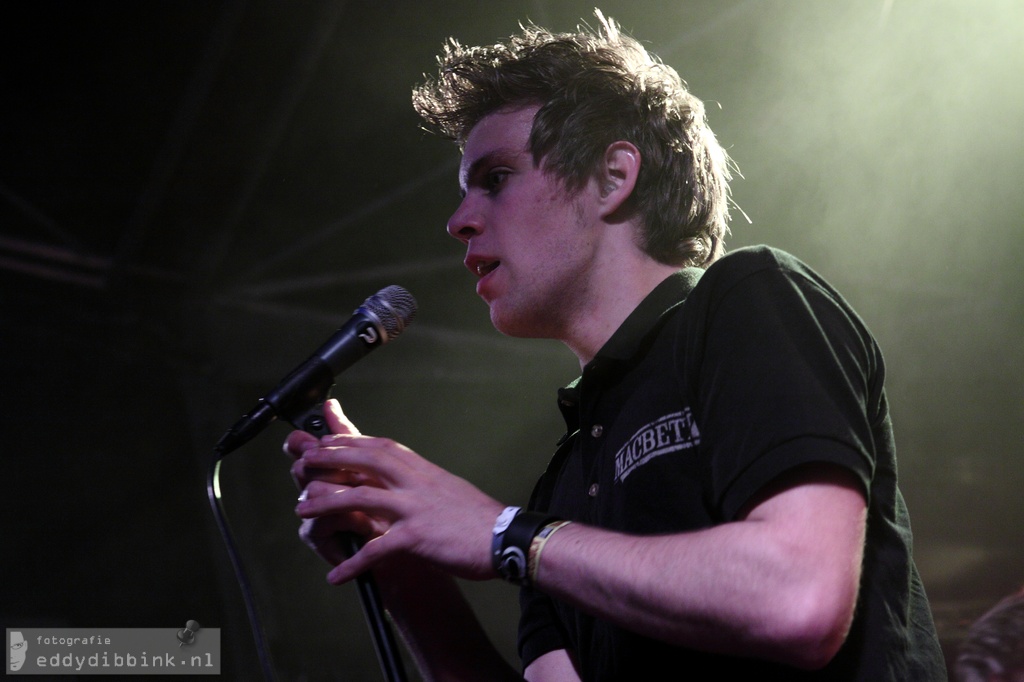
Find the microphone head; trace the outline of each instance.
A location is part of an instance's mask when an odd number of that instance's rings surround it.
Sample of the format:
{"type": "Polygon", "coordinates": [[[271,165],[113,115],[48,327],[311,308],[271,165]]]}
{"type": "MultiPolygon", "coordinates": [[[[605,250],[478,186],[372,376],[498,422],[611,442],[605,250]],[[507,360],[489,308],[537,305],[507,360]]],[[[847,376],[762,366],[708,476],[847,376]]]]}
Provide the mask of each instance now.
{"type": "Polygon", "coordinates": [[[413,296],[406,290],[400,286],[392,285],[382,289],[367,299],[357,311],[370,315],[379,321],[383,337],[380,343],[384,343],[398,336],[412,321],[417,311],[417,304],[413,296]]]}

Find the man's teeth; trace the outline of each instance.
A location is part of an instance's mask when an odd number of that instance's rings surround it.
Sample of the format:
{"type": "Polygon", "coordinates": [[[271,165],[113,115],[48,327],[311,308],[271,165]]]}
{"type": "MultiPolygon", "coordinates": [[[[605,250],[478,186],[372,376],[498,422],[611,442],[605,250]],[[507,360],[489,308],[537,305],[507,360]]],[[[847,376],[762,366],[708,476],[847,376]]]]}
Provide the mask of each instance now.
{"type": "Polygon", "coordinates": [[[495,262],[479,263],[476,266],[476,274],[481,277],[494,270],[498,266],[498,262],[496,260],[495,262]]]}

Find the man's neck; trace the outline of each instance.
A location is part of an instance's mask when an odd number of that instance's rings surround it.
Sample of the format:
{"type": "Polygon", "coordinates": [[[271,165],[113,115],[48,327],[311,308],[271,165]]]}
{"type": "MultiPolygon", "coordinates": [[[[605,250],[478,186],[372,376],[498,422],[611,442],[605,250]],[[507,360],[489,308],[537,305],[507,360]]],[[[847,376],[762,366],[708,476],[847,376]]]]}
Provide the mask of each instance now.
{"type": "Polygon", "coordinates": [[[651,291],[680,268],[647,259],[633,262],[630,267],[609,268],[603,286],[596,288],[592,297],[592,305],[581,311],[570,325],[564,338],[559,339],[579,358],[581,369],[595,357],[598,352],[651,291]]]}

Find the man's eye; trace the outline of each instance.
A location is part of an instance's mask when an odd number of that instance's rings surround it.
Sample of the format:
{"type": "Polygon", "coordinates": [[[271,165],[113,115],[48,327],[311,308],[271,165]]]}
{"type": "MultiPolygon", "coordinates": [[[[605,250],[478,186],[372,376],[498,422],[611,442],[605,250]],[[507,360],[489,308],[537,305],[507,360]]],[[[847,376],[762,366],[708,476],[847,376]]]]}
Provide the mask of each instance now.
{"type": "Polygon", "coordinates": [[[504,170],[495,170],[490,172],[486,175],[485,182],[485,186],[488,191],[497,191],[507,178],[510,173],[504,170]]]}

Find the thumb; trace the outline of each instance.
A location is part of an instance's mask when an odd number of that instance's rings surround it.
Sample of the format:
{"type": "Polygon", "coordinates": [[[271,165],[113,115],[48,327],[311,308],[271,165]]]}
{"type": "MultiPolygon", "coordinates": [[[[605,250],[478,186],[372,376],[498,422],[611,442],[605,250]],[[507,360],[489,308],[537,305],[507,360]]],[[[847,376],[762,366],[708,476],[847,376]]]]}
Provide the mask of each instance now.
{"type": "Polygon", "coordinates": [[[338,435],[360,435],[360,431],[348,418],[344,413],[337,399],[331,398],[324,403],[324,414],[331,432],[338,435]]]}

